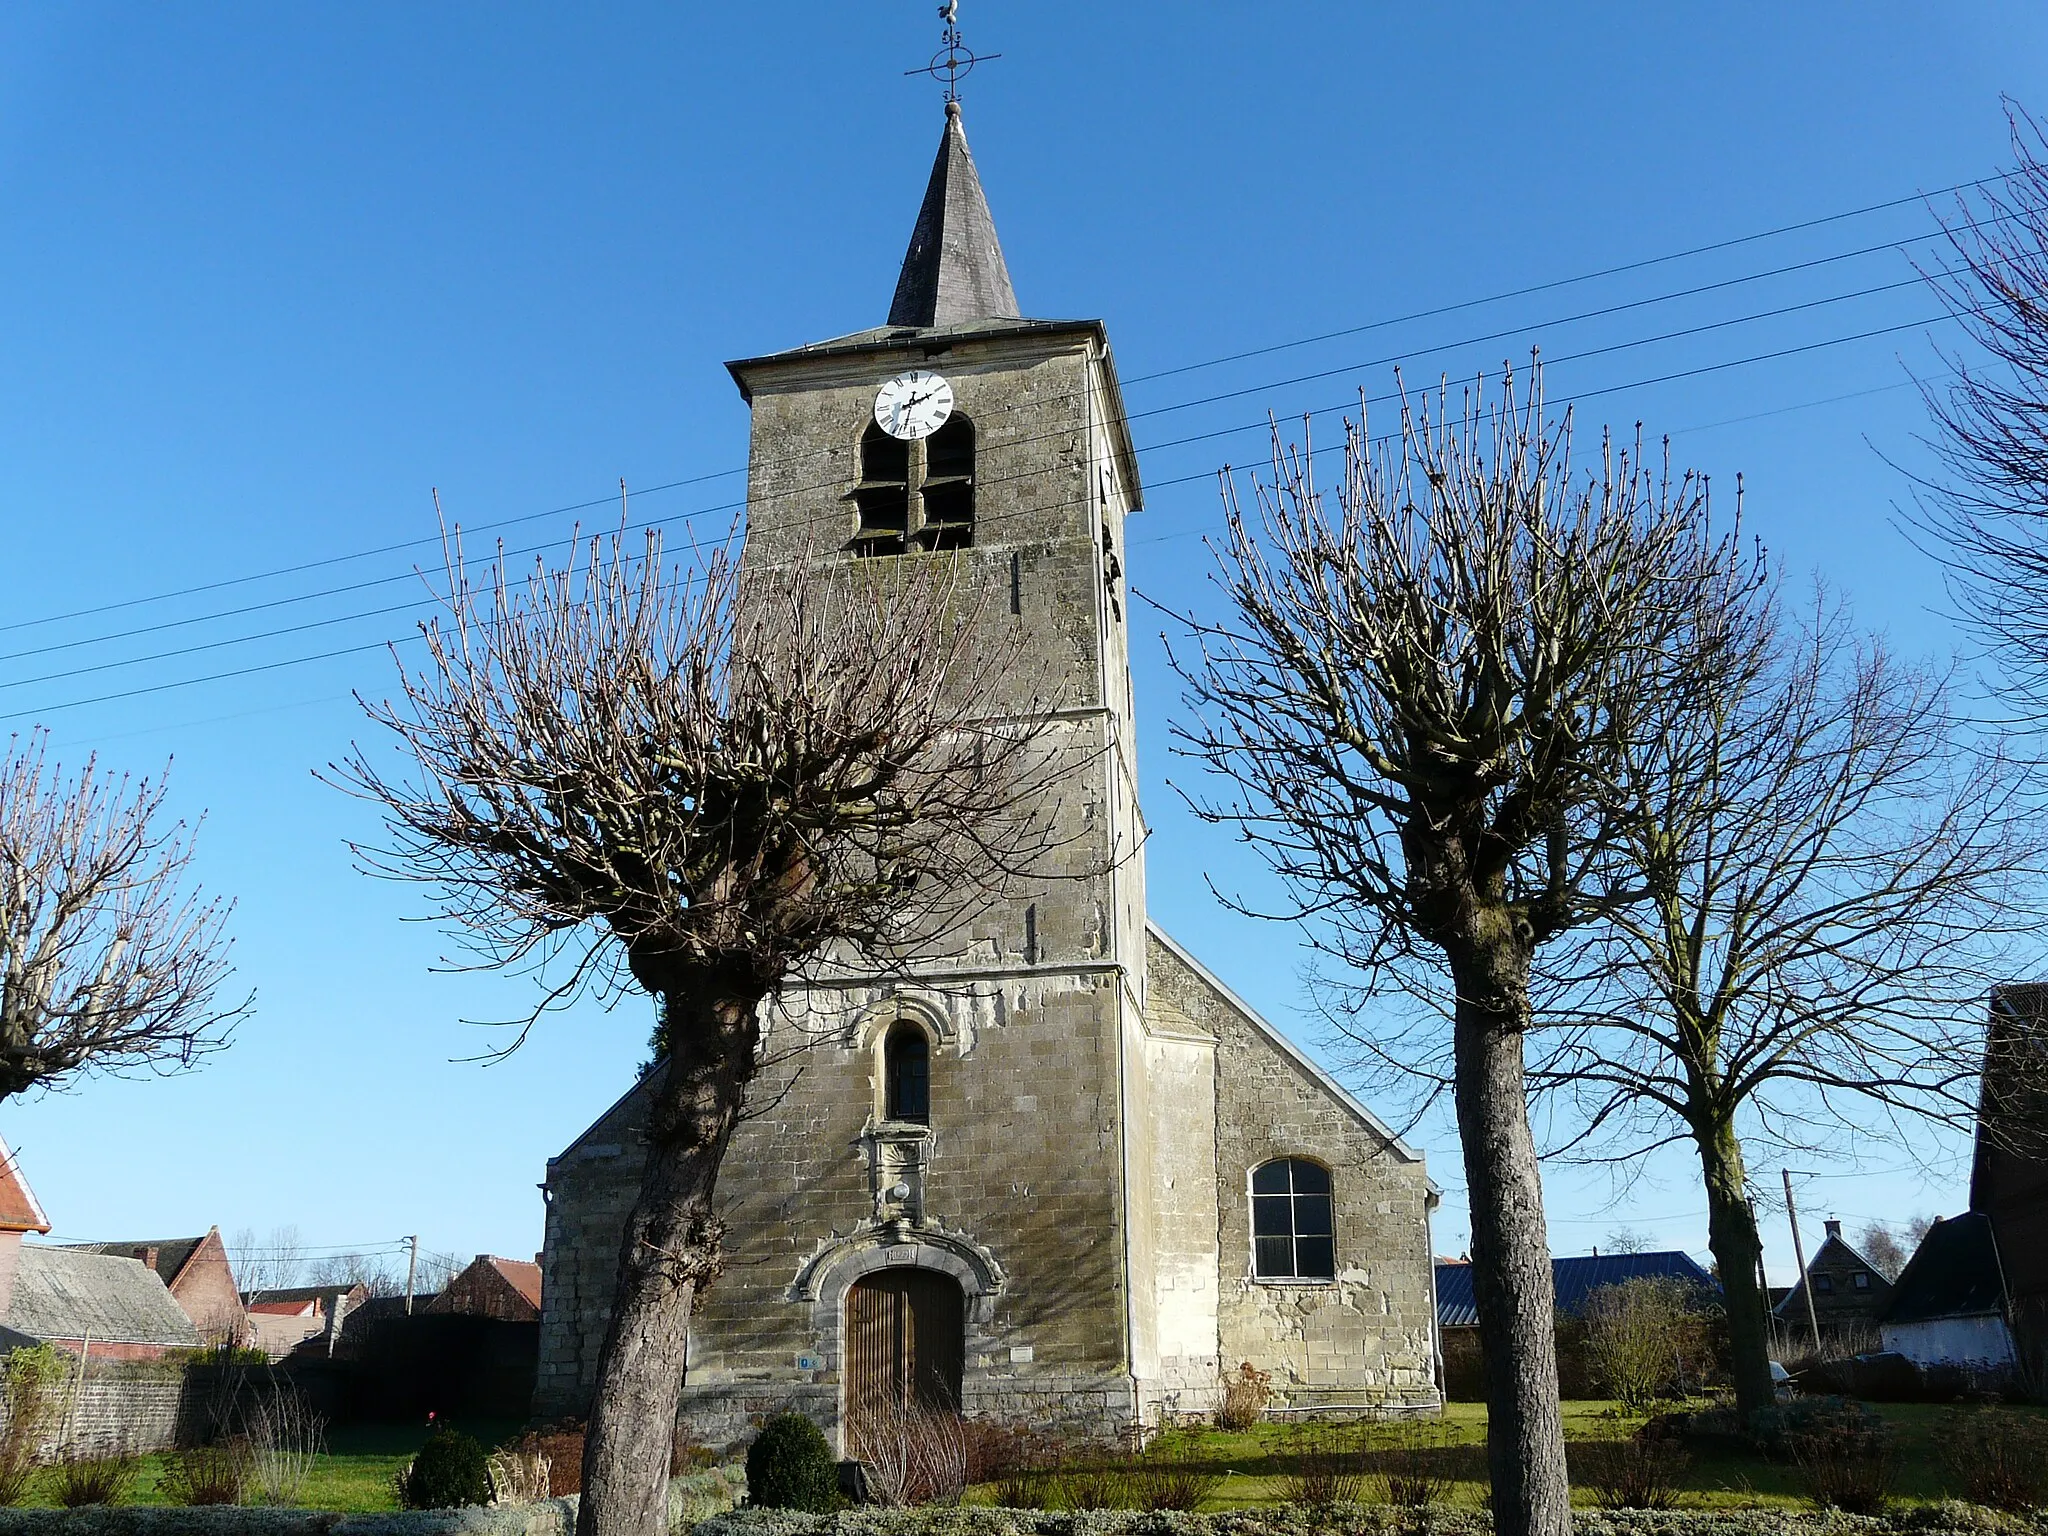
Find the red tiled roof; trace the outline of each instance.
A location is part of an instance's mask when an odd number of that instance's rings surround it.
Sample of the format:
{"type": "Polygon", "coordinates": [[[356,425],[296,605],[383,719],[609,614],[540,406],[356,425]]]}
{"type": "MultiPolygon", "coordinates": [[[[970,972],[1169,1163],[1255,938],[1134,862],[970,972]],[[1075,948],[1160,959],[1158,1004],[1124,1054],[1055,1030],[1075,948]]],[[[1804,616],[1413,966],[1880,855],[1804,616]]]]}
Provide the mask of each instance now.
{"type": "Polygon", "coordinates": [[[0,1231],[48,1233],[51,1225],[19,1167],[18,1161],[4,1142],[0,1140],[0,1231]]]}
{"type": "Polygon", "coordinates": [[[493,1256],[490,1261],[493,1267],[529,1302],[538,1309],[542,1302],[541,1270],[536,1263],[501,1258],[493,1256]]]}

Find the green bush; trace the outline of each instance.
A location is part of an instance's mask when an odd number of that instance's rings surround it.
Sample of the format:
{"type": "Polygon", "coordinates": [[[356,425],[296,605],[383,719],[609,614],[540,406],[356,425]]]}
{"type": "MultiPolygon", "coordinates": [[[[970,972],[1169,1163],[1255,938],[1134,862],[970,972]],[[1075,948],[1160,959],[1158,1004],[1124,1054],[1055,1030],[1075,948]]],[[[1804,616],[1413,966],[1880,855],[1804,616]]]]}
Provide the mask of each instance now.
{"type": "Polygon", "coordinates": [[[821,1431],[808,1417],[791,1411],[775,1417],[765,1425],[749,1449],[746,1467],[750,1502],[754,1507],[824,1513],[839,1507],[837,1463],[821,1431]]]}
{"type": "Polygon", "coordinates": [[[487,1455],[480,1443],[467,1434],[446,1427],[435,1430],[410,1464],[397,1475],[396,1484],[400,1507],[410,1510],[447,1509],[491,1503],[492,1492],[487,1455]]]}

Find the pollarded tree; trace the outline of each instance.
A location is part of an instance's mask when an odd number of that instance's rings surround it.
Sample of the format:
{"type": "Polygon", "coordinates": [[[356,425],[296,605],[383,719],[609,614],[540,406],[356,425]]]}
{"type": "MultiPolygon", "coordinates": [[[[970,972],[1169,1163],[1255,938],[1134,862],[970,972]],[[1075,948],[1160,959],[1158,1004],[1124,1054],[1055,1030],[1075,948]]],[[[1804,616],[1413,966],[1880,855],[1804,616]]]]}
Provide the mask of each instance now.
{"type": "Polygon", "coordinates": [[[636,555],[615,538],[516,583],[497,564],[476,584],[453,549],[444,612],[425,628],[427,659],[393,702],[366,707],[395,740],[402,768],[387,770],[358,748],[337,776],[383,805],[392,844],[360,852],[372,870],[426,883],[488,966],[554,963],[559,998],[593,975],[624,973],[660,1005],[645,1174],[626,1228],[586,1442],[579,1530],[585,1536],[658,1536],[666,1527],[666,1481],[692,1302],[722,1267],[714,1182],[761,1060],[761,1012],[779,988],[835,966],[885,969],[946,937],[1051,845],[1055,786],[1066,762],[1053,709],[993,720],[982,711],[1017,658],[1013,641],[990,638],[971,564],[956,556],[742,568],[728,550],[713,551],[693,573],[665,565],[657,537],[636,555]]]}
{"type": "Polygon", "coordinates": [[[2006,687],[2032,711],[2048,710],[2048,134],[2019,107],[2007,105],[2016,166],[2007,176],[1986,182],[1948,226],[1952,264],[1929,273],[1929,281],[1973,344],[1946,357],[1953,373],[1947,384],[1924,383],[1921,389],[1937,427],[1933,445],[1948,475],[1924,487],[1920,525],[1935,535],[1955,575],[1963,618],[1987,637],[2004,665],[2006,687]]]}
{"type": "Polygon", "coordinates": [[[1178,659],[1191,713],[1177,734],[1225,787],[1197,813],[1239,826],[1280,876],[1313,942],[1365,978],[1419,961],[1450,982],[1452,1085],[1471,1206],[1474,1283],[1486,1364],[1493,1511],[1502,1536],[1563,1536],[1570,1519],[1553,1331],[1554,1296],[1537,1161],[1524,1094],[1524,1037],[1532,1027],[1531,966],[1540,949],[1642,895],[1617,875],[1620,827],[1606,796],[1630,738],[1656,712],[1651,706],[1711,692],[1721,657],[1697,617],[1717,603],[1740,605],[1754,577],[1732,538],[1713,533],[1704,482],[1649,474],[1636,452],[1608,452],[1590,475],[1573,470],[1570,427],[1543,421],[1538,388],[1522,399],[1509,376],[1497,401],[1470,392],[1461,411],[1403,409],[1399,434],[1382,448],[1352,423],[1334,509],[1314,482],[1307,450],[1280,452],[1248,518],[1231,491],[1219,579],[1232,601],[1228,619],[1190,622],[1200,653],[1178,659]]]}
{"type": "Polygon", "coordinates": [[[1668,1141],[1690,1142],[1700,1162],[1709,1213],[1709,1239],[1725,1294],[1737,1404],[1746,1414],[1774,1402],[1758,1228],[1750,1200],[1744,1142],[1803,1152],[1896,1113],[1973,1124],[1983,1043],[1983,998],[2006,973],[2002,956],[2040,921],[2032,889],[2042,841],[2030,828],[2028,778],[1998,754],[1970,746],[1941,672],[1895,659],[1877,642],[1857,636],[1822,595],[1805,617],[1787,616],[1776,601],[1743,612],[1719,692],[1663,712],[1657,729],[1632,736],[1616,764],[1615,801],[1628,809],[1622,856],[1650,900],[1609,914],[1600,941],[1573,958],[1557,996],[1583,1024],[1553,1032],[1534,1079],[1574,1103],[1584,1137],[1630,1162],[1668,1141]]]}
{"type": "Polygon", "coordinates": [[[185,825],[167,822],[163,782],[109,777],[91,758],[74,777],[49,758],[46,734],[12,738],[0,766],[0,1099],[37,1087],[58,1088],[88,1073],[176,1072],[225,1045],[250,1001],[222,1002],[219,992],[232,971],[225,923],[232,904],[202,896],[189,877],[192,841],[185,825]]]}

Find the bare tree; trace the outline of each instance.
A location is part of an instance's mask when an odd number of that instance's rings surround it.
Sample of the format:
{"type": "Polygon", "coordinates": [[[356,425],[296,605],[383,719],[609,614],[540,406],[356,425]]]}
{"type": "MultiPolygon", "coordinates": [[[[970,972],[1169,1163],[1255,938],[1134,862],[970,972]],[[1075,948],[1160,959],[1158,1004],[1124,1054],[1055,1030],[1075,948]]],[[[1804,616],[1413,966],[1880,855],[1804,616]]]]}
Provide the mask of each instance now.
{"type": "Polygon", "coordinates": [[[259,1238],[253,1226],[237,1229],[229,1246],[229,1255],[239,1289],[245,1296],[255,1292],[285,1289],[298,1285],[305,1268],[305,1246],[298,1226],[287,1224],[272,1227],[267,1237],[259,1238]]]}
{"type": "Polygon", "coordinates": [[[1857,1248],[1884,1280],[1896,1281],[1910,1258],[1910,1250],[1885,1222],[1871,1221],[1859,1230],[1857,1248]]]}
{"type": "Polygon", "coordinates": [[[1933,445],[1948,475],[1942,483],[1925,483],[1918,521],[1942,544],[1957,585],[1961,616],[1989,640],[2008,668],[2006,682],[2014,696],[2035,711],[2048,710],[2048,138],[2035,120],[2009,101],[2007,108],[2016,167],[1960,205],[1947,225],[1952,263],[1926,276],[1978,350],[1953,352],[1943,358],[1952,375],[1946,384],[1923,383],[1922,392],[1937,428],[1933,445]]]}
{"type": "Polygon", "coordinates": [[[1628,809],[1620,850],[1649,901],[1609,912],[1598,937],[1565,964],[1581,1025],[1552,1032],[1534,1078],[1573,1101],[1586,1137],[1633,1163],[1651,1146],[1690,1141],[1700,1161],[1709,1211],[1709,1239],[1726,1297],[1736,1401],[1745,1414],[1772,1404],[1766,1298],[1759,1277],[1761,1242],[1749,1195],[1744,1140],[1783,1150],[1811,1151],[1889,1112],[1974,1122],[1983,1004],[2010,941],[2040,921],[2028,898],[2040,840],[2028,833],[2027,776],[1999,755],[1966,744],[1942,673],[1902,662],[1853,632],[1822,594],[1804,619],[1790,619],[1775,600],[1734,613],[1721,690],[1658,712],[1657,727],[1623,743],[1612,793],[1628,809]]]}
{"type": "Polygon", "coordinates": [[[1639,1254],[1648,1250],[1650,1238],[1640,1230],[1632,1226],[1624,1225],[1608,1231],[1605,1240],[1609,1252],[1615,1254],[1639,1254]]]}
{"type": "Polygon", "coordinates": [[[12,737],[0,768],[0,1099],[35,1087],[56,1088],[87,1073],[176,1072],[225,1045],[250,1002],[222,1003],[218,993],[232,970],[225,923],[232,904],[202,897],[189,878],[192,838],[183,822],[166,824],[164,782],[110,777],[90,758],[75,777],[49,759],[46,733],[12,737]]]}
{"type": "Polygon", "coordinates": [[[1650,475],[1636,451],[1608,451],[1592,475],[1574,473],[1570,425],[1543,421],[1539,381],[1521,398],[1510,375],[1495,402],[1472,390],[1459,412],[1441,394],[1435,416],[1404,404],[1399,435],[1377,452],[1361,420],[1348,428],[1335,512],[1312,478],[1310,450],[1275,450],[1271,481],[1257,484],[1257,518],[1247,518],[1227,478],[1228,539],[1219,570],[1234,612],[1216,623],[1189,620],[1200,653],[1177,659],[1192,714],[1177,734],[1227,788],[1195,807],[1207,819],[1237,824],[1274,868],[1292,898],[1280,916],[1308,919],[1309,941],[1367,979],[1420,963],[1451,982],[1450,1072],[1471,1206],[1473,1275],[1486,1365],[1493,1512],[1502,1536],[1562,1536],[1570,1517],[1553,1334],[1554,1289],[1523,1076],[1532,962],[1541,947],[1641,896],[1615,876],[1619,828],[1604,793],[1652,701],[1687,698],[1707,688],[1713,664],[1696,645],[1695,620],[1711,594],[1740,590],[1749,577],[1732,540],[1712,534],[1705,485],[1692,476],[1650,475]]]}
{"type": "Polygon", "coordinates": [[[760,1060],[762,1008],[781,987],[832,969],[887,967],[940,943],[1048,846],[1064,734],[1053,709],[995,720],[984,713],[1018,658],[1016,631],[979,622],[985,606],[972,556],[860,562],[830,559],[743,570],[727,549],[712,551],[691,574],[668,566],[655,537],[635,556],[616,537],[517,583],[497,564],[476,584],[453,547],[445,609],[425,630],[429,658],[392,703],[365,706],[394,739],[405,771],[388,771],[358,748],[340,776],[384,805],[393,845],[362,854],[372,870],[427,883],[488,966],[557,962],[555,997],[626,975],[660,1003],[645,1175],[626,1229],[586,1443],[579,1532],[655,1536],[664,1529],[666,1475],[692,1302],[722,1267],[713,1185],[760,1060]]]}

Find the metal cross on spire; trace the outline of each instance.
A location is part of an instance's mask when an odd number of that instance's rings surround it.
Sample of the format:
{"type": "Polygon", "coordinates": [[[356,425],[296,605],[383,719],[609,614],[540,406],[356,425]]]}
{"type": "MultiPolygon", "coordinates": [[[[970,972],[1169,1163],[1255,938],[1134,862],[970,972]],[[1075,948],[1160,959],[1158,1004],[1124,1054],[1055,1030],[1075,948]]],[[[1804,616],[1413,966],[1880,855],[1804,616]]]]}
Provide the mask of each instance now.
{"type": "Polygon", "coordinates": [[[939,15],[944,25],[942,36],[943,46],[925,67],[905,71],[906,76],[925,74],[945,81],[945,100],[950,106],[959,102],[958,84],[978,63],[999,58],[1000,54],[978,55],[964,45],[957,20],[958,0],[948,0],[939,7],[939,15]]]}

